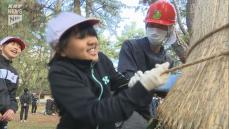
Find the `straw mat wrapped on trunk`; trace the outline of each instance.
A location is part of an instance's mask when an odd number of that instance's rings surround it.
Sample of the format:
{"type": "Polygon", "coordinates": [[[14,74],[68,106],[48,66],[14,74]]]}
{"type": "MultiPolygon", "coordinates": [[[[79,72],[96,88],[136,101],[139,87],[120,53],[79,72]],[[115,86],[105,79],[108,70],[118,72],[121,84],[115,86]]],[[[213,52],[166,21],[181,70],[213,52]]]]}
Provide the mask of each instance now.
{"type": "MultiPolygon", "coordinates": [[[[229,129],[229,55],[225,55],[214,58],[208,60],[182,69],[182,75],[173,88],[169,93],[163,103],[159,106],[158,113],[158,119],[161,125],[159,128],[164,129],[229,129]]],[[[219,31],[213,34],[212,34],[195,46],[194,44],[200,39],[210,32],[212,32],[218,28],[223,26],[229,23],[229,0],[198,0],[196,3],[195,16],[192,30],[193,30],[192,36],[190,41],[192,48],[189,54],[187,59],[187,63],[195,61],[195,60],[216,55],[225,51],[229,51],[229,30],[228,26],[223,28],[219,31]]]]}

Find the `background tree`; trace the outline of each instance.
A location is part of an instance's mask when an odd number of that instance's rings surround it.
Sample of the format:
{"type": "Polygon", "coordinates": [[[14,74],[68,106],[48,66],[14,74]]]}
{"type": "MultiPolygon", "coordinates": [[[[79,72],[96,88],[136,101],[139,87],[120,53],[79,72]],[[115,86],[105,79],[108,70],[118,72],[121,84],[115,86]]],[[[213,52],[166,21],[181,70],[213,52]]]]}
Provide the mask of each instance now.
{"type": "Polygon", "coordinates": [[[192,27],[194,15],[195,6],[196,0],[187,0],[186,9],[187,9],[186,13],[187,11],[186,22],[189,34],[191,37],[192,31],[192,27]]]}

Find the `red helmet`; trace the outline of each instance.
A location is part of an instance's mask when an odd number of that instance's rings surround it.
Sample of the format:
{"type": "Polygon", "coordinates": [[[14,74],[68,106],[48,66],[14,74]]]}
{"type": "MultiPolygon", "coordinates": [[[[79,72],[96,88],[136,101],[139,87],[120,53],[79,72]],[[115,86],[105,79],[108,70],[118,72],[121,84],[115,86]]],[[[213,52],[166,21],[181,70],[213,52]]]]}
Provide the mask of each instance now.
{"type": "Polygon", "coordinates": [[[167,25],[167,26],[175,24],[176,20],[176,14],[174,6],[168,1],[166,0],[159,0],[151,4],[148,10],[147,15],[144,21],[146,22],[144,23],[148,23],[150,24],[154,23],[163,25],[167,25]]]}

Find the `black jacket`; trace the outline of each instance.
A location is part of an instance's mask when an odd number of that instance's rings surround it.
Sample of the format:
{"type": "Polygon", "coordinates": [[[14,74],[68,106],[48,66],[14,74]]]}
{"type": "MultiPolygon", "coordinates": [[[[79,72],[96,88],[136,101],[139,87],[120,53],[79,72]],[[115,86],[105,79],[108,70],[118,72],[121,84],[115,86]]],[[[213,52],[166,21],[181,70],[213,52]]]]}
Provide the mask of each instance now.
{"type": "Polygon", "coordinates": [[[118,71],[125,75],[127,78],[131,78],[134,74],[136,72],[140,70],[143,72],[144,72],[147,70],[149,70],[155,67],[156,64],[161,64],[165,62],[169,62],[170,63],[170,67],[172,67],[173,63],[173,62],[169,56],[166,53],[163,47],[161,47],[161,49],[159,53],[155,53],[150,50],[150,44],[147,38],[145,37],[140,39],[126,40],[123,44],[121,50],[120,50],[118,67],[118,71]]]}
{"type": "Polygon", "coordinates": [[[11,61],[10,61],[6,59],[1,55],[0,56],[0,112],[3,114],[6,110],[11,109],[13,109],[16,113],[17,107],[18,109],[16,98],[16,92],[18,85],[18,81],[19,79],[17,71],[11,66],[11,61]]]}
{"type": "Polygon", "coordinates": [[[27,93],[29,92],[25,92],[20,96],[20,100],[21,106],[25,106],[23,107],[28,106],[29,106],[29,105],[31,102],[31,94],[27,93]]]}
{"type": "Polygon", "coordinates": [[[32,95],[31,99],[32,101],[32,105],[36,105],[39,98],[36,96],[32,95]]]}
{"type": "MultiPolygon", "coordinates": [[[[165,62],[169,62],[170,64],[170,68],[173,64],[173,62],[167,54],[162,46],[161,49],[159,53],[154,53],[150,48],[150,44],[147,38],[145,37],[143,38],[137,39],[127,40],[124,42],[120,51],[119,56],[118,71],[122,73],[126,78],[130,79],[134,74],[135,73],[140,70],[143,72],[150,70],[155,67],[156,64],[160,64],[165,62]]],[[[124,129],[129,128],[134,128],[132,123],[136,123],[139,129],[141,128],[142,129],[146,128],[147,125],[143,118],[138,115],[134,114],[124,125],[124,129]]],[[[146,120],[150,119],[150,114],[149,105],[146,106],[135,110],[137,111],[137,112],[143,116],[146,120]]],[[[162,94],[160,91],[160,96],[165,96],[166,92],[162,94]]]]}
{"type": "Polygon", "coordinates": [[[60,129],[114,129],[114,123],[119,121],[126,120],[132,113],[137,107],[145,106],[149,104],[151,100],[151,96],[143,86],[139,82],[132,88],[128,88],[124,89],[114,96],[111,93],[111,91],[115,91],[123,86],[127,87],[128,80],[122,75],[116,72],[111,61],[103,54],[99,52],[99,61],[95,63],[88,61],[76,60],[58,57],[54,57],[54,58],[50,64],[49,76],[48,76],[53,96],[60,111],[61,118],[57,128],[60,129]]]}

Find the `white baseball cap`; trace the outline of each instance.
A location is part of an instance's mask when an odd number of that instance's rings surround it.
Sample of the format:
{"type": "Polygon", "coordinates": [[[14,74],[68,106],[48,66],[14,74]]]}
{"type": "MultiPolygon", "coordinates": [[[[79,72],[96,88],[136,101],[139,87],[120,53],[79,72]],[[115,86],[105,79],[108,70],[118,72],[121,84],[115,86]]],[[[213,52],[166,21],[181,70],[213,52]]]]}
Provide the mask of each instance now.
{"type": "Polygon", "coordinates": [[[56,45],[59,41],[60,37],[68,30],[72,27],[78,24],[83,23],[87,23],[91,25],[95,25],[95,24],[99,23],[99,20],[94,18],[86,18],[79,15],[75,13],[71,12],[61,12],[61,13],[57,15],[57,16],[50,20],[49,21],[46,27],[46,43],[47,43],[52,46],[56,46],[56,45]]]}
{"type": "Polygon", "coordinates": [[[20,38],[11,36],[6,36],[8,37],[3,38],[0,43],[0,45],[2,45],[9,42],[16,42],[21,46],[21,50],[24,50],[26,45],[25,44],[20,38]]]}

